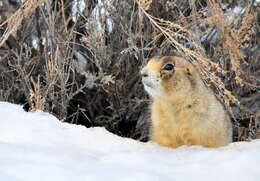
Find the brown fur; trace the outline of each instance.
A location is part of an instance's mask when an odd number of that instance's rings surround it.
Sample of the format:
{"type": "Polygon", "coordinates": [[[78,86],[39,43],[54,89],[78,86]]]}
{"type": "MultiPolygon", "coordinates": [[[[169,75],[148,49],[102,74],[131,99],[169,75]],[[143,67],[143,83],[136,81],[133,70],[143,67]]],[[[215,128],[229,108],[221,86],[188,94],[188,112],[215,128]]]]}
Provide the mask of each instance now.
{"type": "Polygon", "coordinates": [[[169,57],[155,58],[151,59],[141,72],[143,77],[142,80],[146,90],[154,100],[151,106],[151,118],[152,122],[151,135],[151,140],[161,145],[175,148],[182,145],[202,145],[208,147],[217,147],[225,145],[231,142],[232,138],[232,127],[229,117],[220,103],[215,97],[212,91],[205,86],[196,70],[189,62],[182,58],[178,57],[169,57]],[[167,70],[163,69],[166,64],[172,64],[175,68],[172,70],[167,70]]]}

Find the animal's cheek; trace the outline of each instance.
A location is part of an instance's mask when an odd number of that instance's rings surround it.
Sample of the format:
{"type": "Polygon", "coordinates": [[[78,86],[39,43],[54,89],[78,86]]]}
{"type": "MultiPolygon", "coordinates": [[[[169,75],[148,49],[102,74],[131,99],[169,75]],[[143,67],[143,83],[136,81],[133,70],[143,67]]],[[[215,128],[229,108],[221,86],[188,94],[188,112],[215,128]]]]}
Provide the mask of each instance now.
{"type": "Polygon", "coordinates": [[[161,82],[161,86],[164,91],[166,94],[170,94],[173,90],[174,88],[172,82],[168,80],[163,81],[161,82]]]}
{"type": "Polygon", "coordinates": [[[172,72],[166,71],[161,71],[160,73],[160,77],[162,80],[166,80],[171,78],[173,74],[172,72]]]}

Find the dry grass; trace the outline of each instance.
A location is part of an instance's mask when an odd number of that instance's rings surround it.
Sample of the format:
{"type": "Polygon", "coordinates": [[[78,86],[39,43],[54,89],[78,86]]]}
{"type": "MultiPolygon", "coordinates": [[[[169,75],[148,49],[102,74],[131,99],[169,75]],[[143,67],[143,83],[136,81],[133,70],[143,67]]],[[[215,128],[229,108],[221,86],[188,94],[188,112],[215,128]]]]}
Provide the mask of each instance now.
{"type": "Polygon", "coordinates": [[[102,126],[119,135],[141,140],[147,140],[149,123],[147,107],[149,103],[149,99],[140,82],[139,70],[146,63],[148,59],[156,55],[172,55],[177,53],[188,58],[200,72],[206,84],[211,87],[232,116],[235,129],[234,140],[249,140],[256,137],[257,130],[260,126],[259,113],[260,98],[259,91],[260,85],[259,38],[259,16],[256,11],[258,7],[251,2],[219,2],[212,0],[197,0],[191,1],[169,0],[160,0],[156,1],[148,0],[116,0],[112,2],[113,7],[105,6],[98,10],[105,13],[99,16],[101,24],[96,20],[93,11],[97,11],[97,1],[88,1],[86,8],[80,15],[76,22],[72,21],[71,13],[72,1],[64,0],[53,1],[35,0],[28,0],[23,4],[17,6],[17,10],[8,18],[1,23],[0,56],[3,60],[0,64],[0,99],[23,104],[27,110],[34,111],[38,109],[50,112],[62,120],[87,126],[102,126]],[[109,33],[107,22],[108,17],[113,23],[113,31],[109,33]],[[38,47],[33,47],[32,36],[39,38],[38,47]],[[235,15],[233,11],[235,6],[240,7],[244,10],[235,15]]]}
{"type": "Polygon", "coordinates": [[[42,88],[41,87],[39,77],[36,83],[31,77],[31,81],[33,85],[33,90],[30,90],[30,98],[31,106],[29,110],[29,112],[35,112],[37,110],[44,110],[45,106],[46,99],[44,98],[46,97],[43,97],[41,92],[42,88]]]}
{"type": "Polygon", "coordinates": [[[21,27],[22,21],[32,14],[39,5],[47,1],[48,0],[26,0],[21,6],[13,15],[0,24],[0,28],[6,25],[4,35],[3,33],[0,39],[0,47],[2,46],[9,37],[11,35],[15,35],[18,29],[21,27]]]}

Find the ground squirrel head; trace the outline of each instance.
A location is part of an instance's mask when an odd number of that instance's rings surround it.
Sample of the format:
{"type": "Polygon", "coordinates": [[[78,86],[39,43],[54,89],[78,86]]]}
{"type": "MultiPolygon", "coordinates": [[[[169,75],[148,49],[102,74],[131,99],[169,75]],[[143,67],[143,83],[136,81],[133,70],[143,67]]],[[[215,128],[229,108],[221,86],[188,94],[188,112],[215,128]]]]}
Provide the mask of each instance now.
{"type": "Polygon", "coordinates": [[[183,93],[181,94],[189,93],[196,88],[198,76],[193,66],[186,60],[184,58],[172,56],[166,56],[162,57],[155,57],[149,60],[147,64],[141,71],[142,78],[142,82],[146,91],[154,98],[159,97],[163,97],[167,98],[173,94],[183,93]]]}

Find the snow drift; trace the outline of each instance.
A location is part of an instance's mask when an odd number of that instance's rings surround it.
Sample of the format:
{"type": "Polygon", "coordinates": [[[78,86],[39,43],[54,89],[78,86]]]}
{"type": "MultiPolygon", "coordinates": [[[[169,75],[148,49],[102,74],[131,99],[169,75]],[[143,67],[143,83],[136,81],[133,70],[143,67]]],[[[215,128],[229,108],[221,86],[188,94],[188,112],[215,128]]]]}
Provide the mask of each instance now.
{"type": "Polygon", "coordinates": [[[221,180],[234,181],[242,181],[246,180],[255,181],[260,181],[260,141],[244,142],[233,143],[226,147],[215,149],[196,146],[188,147],[184,146],[177,149],[169,149],[150,143],[142,143],[131,139],[119,137],[108,132],[102,128],[86,128],[82,126],[68,124],[58,121],[54,116],[40,111],[33,113],[24,112],[21,106],[4,102],[0,102],[0,181],[69,181],[73,180],[78,181],[147,181],[172,181],[176,180],[181,181],[217,181],[221,180]]]}

